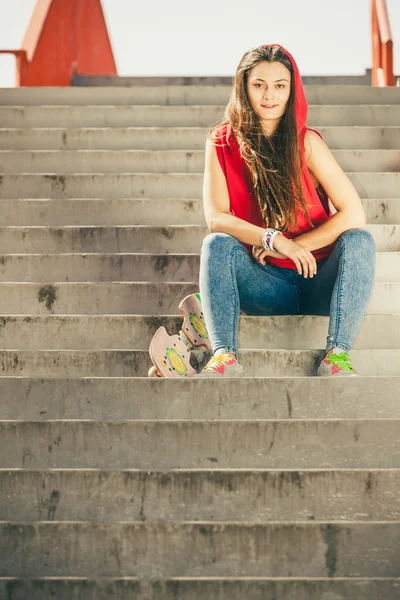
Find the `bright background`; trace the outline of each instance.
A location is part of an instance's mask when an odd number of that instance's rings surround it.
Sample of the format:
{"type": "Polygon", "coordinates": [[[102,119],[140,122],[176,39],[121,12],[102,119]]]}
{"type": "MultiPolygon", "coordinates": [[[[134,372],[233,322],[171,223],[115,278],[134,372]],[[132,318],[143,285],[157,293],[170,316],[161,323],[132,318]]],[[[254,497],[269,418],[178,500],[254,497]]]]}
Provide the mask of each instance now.
{"type": "MultiPolygon", "coordinates": [[[[250,48],[267,43],[279,43],[288,49],[295,57],[302,75],[364,74],[366,68],[371,67],[371,49],[370,0],[253,0],[249,2],[233,0],[203,0],[196,2],[185,0],[155,0],[151,1],[119,0],[102,0],[119,75],[131,75],[232,76],[242,55],[250,48]]],[[[0,0],[0,49],[19,49],[36,0],[0,0]]],[[[394,60],[395,75],[400,75],[400,0],[387,0],[395,55],[394,60]]],[[[15,58],[10,55],[0,55],[0,87],[15,86],[15,58]]]]}

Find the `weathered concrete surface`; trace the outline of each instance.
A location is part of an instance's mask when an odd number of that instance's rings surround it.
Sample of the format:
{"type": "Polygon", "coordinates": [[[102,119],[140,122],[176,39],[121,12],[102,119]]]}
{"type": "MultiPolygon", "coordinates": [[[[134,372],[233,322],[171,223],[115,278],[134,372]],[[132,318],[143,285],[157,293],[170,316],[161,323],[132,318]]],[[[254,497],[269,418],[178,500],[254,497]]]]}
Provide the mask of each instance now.
{"type": "MultiPolygon", "coordinates": [[[[143,197],[163,198],[167,196],[172,198],[199,199],[202,195],[203,173],[166,173],[74,174],[63,175],[54,173],[40,174],[2,174],[0,181],[0,199],[43,198],[112,198],[143,197]]],[[[394,172],[348,172],[347,174],[361,198],[398,198],[399,194],[398,175],[394,172]]],[[[400,105],[398,109],[400,123],[400,105]]]]}
{"type": "MultiPolygon", "coordinates": [[[[226,381],[172,381],[130,377],[147,373],[149,336],[161,322],[177,329],[177,303],[185,293],[197,290],[199,249],[206,230],[201,202],[206,129],[221,119],[231,86],[168,86],[161,87],[3,90],[0,96],[0,137],[0,202],[0,345],[14,348],[0,353],[0,437],[0,520],[0,574],[36,580],[0,581],[0,597],[15,600],[54,597],[61,600],[133,597],[143,600],[205,600],[275,598],[281,600],[389,600],[400,597],[399,471],[400,377],[366,377],[333,381],[288,375],[313,373],[325,341],[327,317],[241,319],[243,359],[250,375],[283,375],[279,378],[249,378],[226,381]],[[40,579],[73,575],[96,581],[40,579]],[[102,578],[126,575],[141,578],[114,582],[102,578]],[[261,350],[267,346],[296,348],[291,351],[261,350]],[[85,379],[82,375],[108,375],[113,378],[85,379]],[[222,580],[202,581],[202,576],[217,576],[222,580]],[[229,580],[230,575],[243,576],[246,580],[229,580]],[[36,378],[6,377],[7,373],[36,378]]],[[[305,86],[310,107],[308,124],[318,128],[360,194],[378,250],[377,285],[354,351],[354,365],[365,374],[400,372],[398,329],[400,265],[398,165],[400,98],[395,88],[305,86]]]]}
{"type": "Polygon", "coordinates": [[[39,571],[45,576],[133,576],[156,577],[181,576],[192,577],[205,576],[318,577],[399,577],[400,524],[379,522],[313,523],[214,523],[204,522],[146,523],[138,522],[130,523],[96,524],[85,522],[29,524],[5,523],[0,525],[0,553],[2,557],[1,576],[33,577],[39,571]]]}
{"type": "MultiPolygon", "coordinates": [[[[197,127],[210,128],[223,119],[225,106],[209,100],[207,104],[194,106],[176,105],[161,105],[159,101],[150,106],[142,105],[123,105],[85,106],[2,106],[0,110],[0,128],[36,128],[59,127],[61,122],[66,128],[97,127],[177,127],[197,127]]],[[[307,122],[308,126],[317,128],[323,126],[389,126],[400,123],[400,104],[377,103],[364,105],[338,104],[329,106],[309,105],[307,122]]],[[[393,92],[398,93],[394,87],[393,92]]]]}
{"type": "MultiPolygon", "coordinates": [[[[167,198],[154,199],[150,198],[90,199],[70,199],[23,199],[1,200],[0,226],[46,226],[51,227],[72,226],[147,225],[158,226],[160,221],[159,215],[163,213],[163,225],[205,225],[205,221],[202,201],[167,198]]],[[[392,224],[400,221],[400,198],[381,199],[361,198],[366,214],[367,222],[373,224],[392,224]]]]}
{"type": "MultiPolygon", "coordinates": [[[[181,282],[155,282],[123,282],[68,282],[46,283],[16,282],[0,282],[0,314],[5,315],[27,314],[34,315],[69,314],[73,315],[84,314],[92,315],[101,314],[139,314],[152,316],[179,314],[178,304],[186,295],[200,291],[198,282],[185,283],[181,282]]],[[[375,281],[372,293],[366,313],[383,315],[400,312],[400,281],[388,282],[375,281]]]]}
{"type": "MultiPolygon", "coordinates": [[[[112,226],[106,227],[88,226],[76,227],[72,226],[62,227],[0,227],[0,252],[4,254],[25,253],[88,252],[101,252],[174,253],[186,252],[191,253],[199,253],[204,238],[209,232],[207,227],[199,225],[177,225],[175,226],[112,226]]],[[[400,225],[369,224],[366,228],[374,238],[377,252],[400,252],[400,225]]]]}
{"type": "Polygon", "coordinates": [[[276,578],[269,580],[265,578],[215,578],[209,579],[197,577],[149,581],[141,578],[108,579],[104,578],[94,580],[58,578],[26,581],[20,580],[0,580],[0,597],[16,600],[43,600],[54,596],[58,600],[125,600],[130,597],[139,600],[240,600],[246,599],[261,600],[276,598],[280,600],[350,600],[376,600],[381,597],[387,600],[398,600],[400,596],[400,580],[396,578],[336,578],[316,579],[276,578]]]}
{"type": "MultiPolygon", "coordinates": [[[[76,86],[117,87],[124,87],[153,86],[160,87],[169,86],[196,85],[209,86],[211,91],[215,86],[232,84],[232,76],[146,76],[96,75],[82,75],[74,73],[72,77],[71,85],[76,86]]],[[[332,85],[371,85],[371,68],[365,70],[365,74],[361,75],[302,75],[302,81],[304,85],[317,85],[321,84],[332,85]]]]}
{"type": "Polygon", "coordinates": [[[220,381],[213,379],[200,381],[195,379],[183,380],[138,378],[102,378],[68,379],[32,379],[0,377],[0,419],[7,420],[45,421],[49,419],[74,419],[123,421],[128,419],[173,420],[208,419],[212,420],[297,419],[400,419],[400,377],[363,377],[330,379],[317,377],[253,378],[231,379],[220,381]]]}
{"type": "MultiPolygon", "coordinates": [[[[202,203],[198,200],[193,200],[163,198],[157,199],[141,198],[96,199],[43,199],[1,200],[0,224],[8,226],[14,225],[25,226],[64,226],[73,225],[77,226],[144,225],[160,225],[160,214],[163,214],[163,225],[205,225],[204,213],[202,203]]],[[[392,199],[383,201],[374,199],[373,217],[377,217],[381,220],[386,219],[388,223],[394,223],[396,211],[400,204],[400,200],[392,199]]]]}
{"type": "Polygon", "coordinates": [[[0,521],[12,521],[17,516],[20,521],[44,520],[113,522],[118,521],[176,521],[183,520],[204,521],[270,521],[351,520],[368,521],[373,520],[400,521],[400,469],[382,470],[275,470],[191,470],[154,472],[130,470],[121,471],[79,470],[0,470],[0,521]]]}
{"type": "MultiPolygon", "coordinates": [[[[0,349],[42,350],[46,349],[59,350],[64,349],[85,350],[108,349],[136,349],[147,350],[154,334],[160,326],[164,326],[171,335],[178,333],[182,325],[182,318],[173,316],[123,315],[73,315],[17,316],[0,316],[0,349]]],[[[329,317],[297,315],[256,317],[241,315],[239,321],[239,348],[244,349],[316,349],[324,346],[327,334],[329,317]]],[[[400,344],[400,314],[366,314],[354,344],[354,349],[398,349],[400,344]]]]}
{"type": "Polygon", "coordinates": [[[178,468],[277,468],[281,469],[324,468],[400,468],[400,445],[398,440],[399,420],[325,420],[223,421],[141,421],[118,422],[60,421],[17,422],[0,421],[2,448],[0,454],[0,468],[54,468],[155,469],[162,470],[178,468]]]}
{"type": "MultiPolygon", "coordinates": [[[[0,150],[26,150],[27,148],[39,150],[128,150],[136,149],[143,150],[168,150],[172,149],[197,150],[204,150],[208,127],[139,127],[98,127],[94,128],[84,127],[71,129],[58,127],[47,127],[27,129],[4,128],[0,130],[0,150]]],[[[400,132],[399,126],[389,126],[371,125],[369,126],[323,126],[318,128],[330,149],[386,149],[397,149],[400,132]]]]}
{"type": "MultiPolygon", "coordinates": [[[[11,282],[79,282],[121,281],[176,282],[198,281],[199,273],[199,254],[171,254],[110,253],[106,254],[102,252],[89,254],[85,253],[67,254],[6,254],[0,255],[0,281],[11,282]]],[[[375,281],[390,282],[400,281],[400,252],[378,252],[376,256],[376,266],[375,281]]]]}
{"type": "MultiPolygon", "coordinates": [[[[147,350],[0,350],[0,376],[37,377],[146,377],[152,364],[147,350]]],[[[318,366],[324,355],[323,350],[244,350],[239,351],[240,361],[244,368],[246,377],[292,377],[316,376],[318,366]]],[[[351,352],[353,366],[359,376],[400,376],[400,349],[356,349],[351,352]]],[[[190,362],[198,374],[211,357],[211,353],[197,347],[191,354],[190,362]]]]}
{"type": "MultiPolygon", "coordinates": [[[[204,172],[204,149],[198,150],[182,150],[178,149],[158,150],[80,150],[0,150],[0,172],[7,173],[60,173],[64,174],[87,173],[165,173],[171,172],[190,173],[204,172]]],[[[344,149],[332,149],[332,153],[343,170],[361,172],[394,172],[398,171],[400,160],[400,149],[360,149],[356,150],[344,149]]]]}
{"type": "MultiPolygon", "coordinates": [[[[12,105],[28,106],[65,105],[75,106],[96,105],[185,105],[205,105],[217,102],[223,104],[228,102],[232,86],[231,85],[186,85],[140,86],[133,88],[96,87],[64,88],[50,87],[28,88],[6,88],[1,90],[0,104],[5,106],[12,105]]],[[[350,104],[359,106],[364,104],[381,105],[400,104],[398,90],[394,87],[379,87],[352,85],[337,85],[331,86],[323,84],[306,85],[305,92],[308,103],[325,105],[350,104]]]]}

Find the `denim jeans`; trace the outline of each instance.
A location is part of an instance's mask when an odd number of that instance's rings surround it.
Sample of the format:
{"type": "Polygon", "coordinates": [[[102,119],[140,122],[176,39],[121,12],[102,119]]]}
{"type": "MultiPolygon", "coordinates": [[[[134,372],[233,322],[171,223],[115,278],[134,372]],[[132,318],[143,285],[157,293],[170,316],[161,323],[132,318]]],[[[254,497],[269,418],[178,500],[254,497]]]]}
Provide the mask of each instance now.
{"type": "Polygon", "coordinates": [[[238,347],[238,325],[240,312],[250,315],[320,315],[329,316],[329,324],[326,351],[334,347],[350,350],[363,319],[373,289],[376,253],[374,240],[369,232],[363,229],[350,229],[340,235],[330,256],[318,262],[317,274],[312,278],[305,278],[295,270],[268,265],[262,265],[252,257],[251,252],[234,237],[224,233],[213,233],[206,236],[201,249],[200,270],[200,292],[205,320],[214,352],[222,348],[237,355],[238,347]]]}

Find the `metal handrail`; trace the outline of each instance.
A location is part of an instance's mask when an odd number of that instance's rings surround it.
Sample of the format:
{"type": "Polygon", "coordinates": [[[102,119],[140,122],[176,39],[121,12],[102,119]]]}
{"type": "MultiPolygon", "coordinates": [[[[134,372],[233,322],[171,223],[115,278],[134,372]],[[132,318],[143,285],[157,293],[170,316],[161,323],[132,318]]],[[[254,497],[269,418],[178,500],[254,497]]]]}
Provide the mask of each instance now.
{"type": "Polygon", "coordinates": [[[371,0],[372,28],[372,85],[378,87],[395,86],[395,80],[393,66],[393,46],[387,9],[386,0],[371,0]]]}

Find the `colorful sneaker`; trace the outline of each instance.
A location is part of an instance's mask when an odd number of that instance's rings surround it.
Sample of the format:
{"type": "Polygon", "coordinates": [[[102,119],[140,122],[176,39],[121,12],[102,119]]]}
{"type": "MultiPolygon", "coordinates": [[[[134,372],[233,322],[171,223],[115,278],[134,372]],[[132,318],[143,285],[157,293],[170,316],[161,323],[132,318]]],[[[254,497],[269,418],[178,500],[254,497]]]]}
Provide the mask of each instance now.
{"type": "Polygon", "coordinates": [[[243,366],[238,363],[237,359],[228,354],[220,354],[211,358],[210,360],[200,373],[193,377],[239,377],[243,376],[244,372],[243,366]]]}
{"type": "Polygon", "coordinates": [[[317,374],[319,376],[358,376],[353,367],[348,353],[341,348],[335,347],[332,352],[332,354],[321,361],[317,374]]]}

